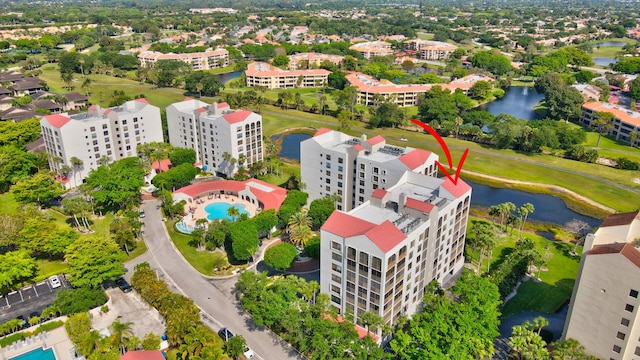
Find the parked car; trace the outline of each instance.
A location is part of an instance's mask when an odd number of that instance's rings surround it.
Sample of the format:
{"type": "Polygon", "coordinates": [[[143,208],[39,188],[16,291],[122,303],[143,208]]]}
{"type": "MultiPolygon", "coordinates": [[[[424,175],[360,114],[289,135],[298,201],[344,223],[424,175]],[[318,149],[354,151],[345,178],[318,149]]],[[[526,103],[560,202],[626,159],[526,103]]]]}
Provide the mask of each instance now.
{"type": "MultiPolygon", "coordinates": [[[[228,328],[224,327],[218,331],[218,335],[226,342],[228,341],[235,336],[228,328]]],[[[244,350],[243,351],[243,355],[248,359],[253,358],[255,354],[254,353],[248,346],[245,346],[244,350]]]]}
{"type": "Polygon", "coordinates": [[[140,210],[139,212],[139,216],[140,218],[144,218],[145,217],[145,213],[144,210],[140,210]]]}
{"type": "Polygon", "coordinates": [[[118,287],[125,293],[132,291],[132,289],[130,285],[124,278],[120,277],[115,282],[118,287]]]}
{"type": "Polygon", "coordinates": [[[62,284],[59,277],[56,275],[54,275],[49,278],[49,282],[52,288],[57,288],[62,286],[62,284]]]}

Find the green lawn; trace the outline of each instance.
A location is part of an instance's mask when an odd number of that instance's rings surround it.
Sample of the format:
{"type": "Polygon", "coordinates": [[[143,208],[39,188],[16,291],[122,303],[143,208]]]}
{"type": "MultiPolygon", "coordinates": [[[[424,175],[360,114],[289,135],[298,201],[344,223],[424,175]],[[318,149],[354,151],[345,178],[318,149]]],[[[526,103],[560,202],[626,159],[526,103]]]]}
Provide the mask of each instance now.
{"type": "Polygon", "coordinates": [[[419,32],[417,34],[418,39],[425,40],[431,40],[434,38],[434,34],[433,33],[429,33],[419,32]]]}
{"type": "Polygon", "coordinates": [[[60,261],[51,261],[43,259],[36,260],[38,268],[38,273],[36,277],[33,281],[36,282],[46,279],[51,276],[67,272],[68,266],[67,264],[60,261]]]}
{"type": "Polygon", "coordinates": [[[17,214],[18,210],[18,204],[15,200],[12,194],[7,192],[7,193],[0,194],[0,214],[17,214]]]}
{"type": "Polygon", "coordinates": [[[165,224],[172,240],[180,252],[191,265],[202,274],[207,275],[213,275],[213,270],[216,264],[222,258],[227,255],[219,252],[200,251],[188,244],[191,239],[189,235],[183,234],[179,232],[175,229],[175,221],[167,221],[165,224]]]}

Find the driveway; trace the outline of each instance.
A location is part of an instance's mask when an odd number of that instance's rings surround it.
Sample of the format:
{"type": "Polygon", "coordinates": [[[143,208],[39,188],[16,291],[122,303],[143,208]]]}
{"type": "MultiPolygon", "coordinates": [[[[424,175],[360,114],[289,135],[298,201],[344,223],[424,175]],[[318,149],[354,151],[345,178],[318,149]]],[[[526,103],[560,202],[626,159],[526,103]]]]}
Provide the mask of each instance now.
{"type": "Polygon", "coordinates": [[[156,309],[151,308],[133,291],[124,294],[119,288],[106,289],[106,293],[109,298],[107,305],[109,309],[108,313],[101,313],[99,308],[91,310],[92,320],[92,326],[99,331],[109,328],[114,321],[119,320],[121,323],[132,322],[131,329],[133,334],[142,340],[149,332],[159,336],[163,334],[165,329],[162,318],[156,309]]]}
{"type": "Polygon", "coordinates": [[[142,259],[147,259],[151,265],[162,273],[161,277],[179,292],[192,299],[203,312],[205,317],[212,319],[216,326],[214,331],[220,327],[225,326],[235,333],[243,336],[251,349],[255,352],[258,359],[273,360],[290,359],[305,359],[301,355],[269,330],[256,325],[248,314],[244,312],[234,293],[234,288],[237,278],[233,277],[225,279],[211,279],[203,276],[191,267],[173,245],[164,226],[158,200],[148,200],[143,203],[142,209],[147,213],[144,219],[144,238],[148,248],[148,254],[143,255],[142,259]]]}

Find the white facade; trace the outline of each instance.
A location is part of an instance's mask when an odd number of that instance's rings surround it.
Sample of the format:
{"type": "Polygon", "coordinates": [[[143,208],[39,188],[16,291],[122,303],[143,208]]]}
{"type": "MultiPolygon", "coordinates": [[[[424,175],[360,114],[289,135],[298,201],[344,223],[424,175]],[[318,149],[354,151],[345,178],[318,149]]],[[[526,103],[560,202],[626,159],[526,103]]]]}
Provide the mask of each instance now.
{"type": "Polygon", "coordinates": [[[346,211],[350,210],[369,200],[374,190],[379,188],[386,189],[396,184],[405,171],[410,171],[435,176],[437,172],[437,167],[435,163],[438,159],[438,155],[422,149],[403,148],[386,144],[386,140],[379,135],[368,140],[364,135],[360,138],[355,138],[343,133],[324,128],[319,130],[312,138],[301,142],[301,180],[306,186],[305,190],[309,195],[309,202],[330,195],[336,195],[340,198],[336,205],[336,209],[346,211]]]}
{"type": "Polygon", "coordinates": [[[637,246],[640,235],[640,214],[635,212],[610,215],[602,224],[595,233],[588,236],[584,248],[578,275],[574,289],[564,330],[563,338],[567,339],[572,338],[578,340],[585,348],[588,353],[603,359],[625,360],[640,359],[640,251],[637,246]]]}
{"type": "Polygon", "coordinates": [[[335,211],[321,228],[321,241],[320,290],[330,296],[332,306],[336,307],[340,313],[353,315],[356,323],[360,324],[359,315],[367,311],[380,315],[386,324],[394,324],[402,314],[411,315],[417,312],[423,296],[425,286],[434,279],[443,285],[453,276],[462,270],[464,262],[464,245],[471,191],[471,187],[459,179],[456,185],[449,180],[407,171],[399,178],[398,183],[387,190],[377,189],[369,201],[348,212],[335,211]]]}
{"type": "Polygon", "coordinates": [[[151,105],[144,99],[139,99],[126,102],[121,106],[105,109],[95,105],[91,106],[87,112],[73,115],[63,114],[46,115],[40,121],[46,152],[52,156],[62,158],[61,162],[49,160],[52,171],[59,172],[61,167],[66,165],[74,169],[71,158],[75,157],[81,160],[83,165],[75,168],[73,173],[69,175],[70,181],[64,183],[67,187],[79,185],[92,169],[96,169],[99,165],[98,160],[105,156],[109,158],[110,162],[137,155],[136,149],[137,145],[152,142],[163,142],[161,119],[159,108],[151,105]]]}
{"type": "Polygon", "coordinates": [[[181,102],[170,105],[166,110],[170,144],[176,147],[195,149],[197,161],[206,166],[208,171],[215,172],[228,176],[235,174],[240,166],[239,162],[233,163],[231,159],[240,160],[245,157],[243,165],[246,169],[252,164],[263,160],[262,130],[261,126],[262,116],[247,110],[232,110],[227,103],[209,105],[197,100],[187,99],[181,102]],[[226,152],[231,157],[227,160],[223,157],[226,152]]]}

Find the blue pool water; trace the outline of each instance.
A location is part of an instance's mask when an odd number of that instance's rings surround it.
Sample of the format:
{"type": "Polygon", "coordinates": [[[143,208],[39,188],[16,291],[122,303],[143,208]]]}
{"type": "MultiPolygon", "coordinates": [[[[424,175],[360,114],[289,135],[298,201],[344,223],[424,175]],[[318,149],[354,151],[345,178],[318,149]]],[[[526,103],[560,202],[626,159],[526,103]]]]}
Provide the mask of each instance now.
{"type": "Polygon", "coordinates": [[[175,225],[178,230],[179,231],[183,233],[189,234],[193,232],[193,229],[190,228],[185,224],[182,221],[177,223],[175,225]]]}
{"type": "Polygon", "coordinates": [[[12,358],[9,360],[56,360],[53,350],[51,348],[44,350],[42,347],[37,349],[33,350],[24,354],[12,358]]]}
{"type": "Polygon", "coordinates": [[[237,208],[240,214],[245,214],[249,215],[248,211],[245,210],[245,204],[233,204],[222,202],[212,203],[206,206],[205,206],[204,210],[208,213],[207,218],[208,220],[219,219],[224,219],[233,220],[228,214],[228,209],[233,206],[237,208]]]}

